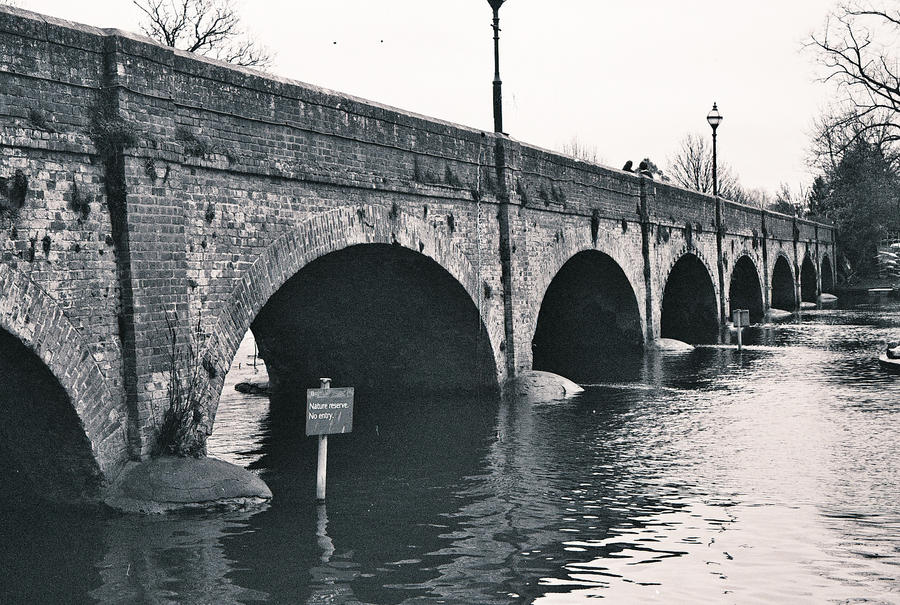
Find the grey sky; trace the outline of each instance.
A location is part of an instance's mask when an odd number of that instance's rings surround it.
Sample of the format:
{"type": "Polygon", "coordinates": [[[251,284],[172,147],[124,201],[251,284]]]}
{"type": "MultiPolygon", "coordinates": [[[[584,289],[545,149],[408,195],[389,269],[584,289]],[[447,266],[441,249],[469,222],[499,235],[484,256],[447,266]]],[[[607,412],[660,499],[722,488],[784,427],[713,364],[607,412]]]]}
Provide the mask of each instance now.
{"type": "MultiPolygon", "coordinates": [[[[503,80],[505,130],[516,139],[556,149],[576,136],[613,167],[648,156],[664,167],[686,133],[711,134],[704,118],[715,100],[725,118],[718,135],[720,161],[730,164],[746,186],[775,190],[782,181],[796,189],[811,179],[806,161],[811,120],[826,106],[833,91],[815,80],[817,72],[813,54],[802,49],[803,40],[822,26],[835,3],[828,0],[760,0],[752,3],[704,0],[619,2],[599,0],[508,0],[501,10],[501,76],[503,80]]],[[[490,6],[483,0],[303,0],[292,2],[253,2],[237,1],[245,26],[276,55],[272,71],[281,75],[477,128],[492,129],[491,83],[493,68],[490,6]]],[[[138,11],[129,1],[18,0],[23,8],[93,25],[138,31],[138,11]]]]}

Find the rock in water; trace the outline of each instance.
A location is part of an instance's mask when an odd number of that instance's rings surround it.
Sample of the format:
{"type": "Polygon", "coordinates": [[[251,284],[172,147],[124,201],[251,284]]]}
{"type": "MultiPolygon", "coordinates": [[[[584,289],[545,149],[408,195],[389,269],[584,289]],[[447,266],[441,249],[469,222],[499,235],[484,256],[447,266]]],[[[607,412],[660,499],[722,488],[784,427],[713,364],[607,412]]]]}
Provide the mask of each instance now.
{"type": "Polygon", "coordinates": [[[667,338],[661,338],[654,341],[653,346],[656,350],[666,353],[679,353],[692,351],[695,347],[688,343],[679,340],[667,338]]]}
{"type": "Polygon", "coordinates": [[[832,294],[828,293],[822,293],[819,297],[819,302],[823,304],[828,304],[836,302],[838,299],[838,297],[832,294]]]}
{"type": "Polygon", "coordinates": [[[534,403],[559,399],[567,397],[583,392],[582,388],[572,381],[554,373],[533,370],[522,372],[505,383],[503,389],[504,396],[518,400],[528,401],[534,403]]]}
{"type": "Polygon", "coordinates": [[[106,492],[104,500],[109,506],[125,512],[158,513],[179,509],[212,506],[245,506],[270,500],[272,496],[270,489],[257,475],[240,467],[215,458],[183,458],[172,456],[162,456],[142,462],[129,462],[106,492]]]}
{"type": "Polygon", "coordinates": [[[269,382],[256,383],[248,382],[242,382],[236,384],[234,388],[237,391],[245,394],[260,395],[269,395],[269,382]]]}
{"type": "Polygon", "coordinates": [[[770,321],[783,321],[791,318],[794,315],[790,312],[785,310],[778,309],[773,307],[769,311],[768,317],[770,321]]]}
{"type": "Polygon", "coordinates": [[[803,310],[812,310],[817,308],[816,303],[812,302],[804,301],[802,301],[800,307],[803,310]]]}

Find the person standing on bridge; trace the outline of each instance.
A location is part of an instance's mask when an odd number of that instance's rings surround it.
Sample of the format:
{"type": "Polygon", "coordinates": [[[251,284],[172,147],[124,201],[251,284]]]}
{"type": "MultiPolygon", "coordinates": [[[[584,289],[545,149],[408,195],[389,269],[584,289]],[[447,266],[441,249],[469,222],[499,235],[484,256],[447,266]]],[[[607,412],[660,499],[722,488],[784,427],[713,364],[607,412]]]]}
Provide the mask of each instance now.
{"type": "Polygon", "coordinates": [[[643,175],[652,179],[654,178],[647,161],[644,160],[640,162],[638,170],[639,174],[643,175]]]}

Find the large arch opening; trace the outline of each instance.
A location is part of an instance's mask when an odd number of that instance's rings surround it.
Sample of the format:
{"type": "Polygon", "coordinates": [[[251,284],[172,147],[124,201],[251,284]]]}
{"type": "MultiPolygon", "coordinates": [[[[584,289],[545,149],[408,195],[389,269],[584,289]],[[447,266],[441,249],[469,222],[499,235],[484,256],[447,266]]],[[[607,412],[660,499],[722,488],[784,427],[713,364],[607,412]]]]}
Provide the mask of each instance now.
{"type": "Polygon", "coordinates": [[[772,295],[771,306],[777,309],[794,312],[796,306],[796,301],[793,275],[786,257],[779,256],[775,263],[772,278],[772,295]]]}
{"type": "Polygon", "coordinates": [[[3,486],[0,497],[0,508],[15,503],[8,498],[21,500],[23,495],[58,501],[77,501],[97,495],[101,480],[101,474],[82,424],[67,394],[57,379],[37,356],[14,336],[0,329],[0,456],[4,462],[0,466],[0,480],[3,486]]]}
{"type": "Polygon", "coordinates": [[[661,320],[661,337],[674,339],[694,344],[715,343],[718,338],[718,315],[714,285],[704,264],[698,257],[692,254],[685,254],[676,263],[669,274],[663,294],[661,320]]]}
{"type": "Polygon", "coordinates": [[[557,373],[574,380],[606,378],[618,375],[641,353],[643,342],[640,313],[633,289],[624,272],[610,256],[594,250],[579,252],[567,261],[554,278],[546,292],[540,308],[533,342],[533,369],[557,373]]]}
{"type": "Polygon", "coordinates": [[[833,269],[828,256],[823,256],[821,267],[821,289],[823,293],[833,293],[834,289],[834,284],[833,269]]]}
{"type": "MultiPolygon", "coordinates": [[[[425,509],[438,489],[448,493],[459,477],[477,472],[483,446],[494,436],[499,392],[493,350],[478,309],[465,287],[440,263],[412,249],[397,245],[366,243],[344,247],[307,262],[270,295],[249,328],[253,336],[239,347],[225,381],[228,392],[223,392],[209,444],[209,452],[256,470],[276,495],[271,507],[299,508],[316,515],[311,496],[315,485],[317,439],[304,435],[306,389],[318,387],[320,377],[331,377],[333,387],[355,387],[352,434],[329,438],[328,495],[337,501],[361,504],[353,513],[389,508],[415,526],[436,513],[425,509]],[[235,391],[235,377],[254,383],[267,374],[269,382],[268,398],[235,391]],[[396,486],[402,485],[407,498],[396,500],[396,486]]],[[[380,534],[379,543],[402,538],[380,534]]],[[[328,526],[338,532],[339,523],[328,526]]]]}
{"type": "Polygon", "coordinates": [[[748,309],[751,323],[761,322],[764,316],[764,308],[762,290],[758,273],[754,264],[748,256],[743,256],[735,263],[732,273],[729,291],[730,308],[729,313],[730,318],[735,309],[748,309]]]}
{"type": "Polygon", "coordinates": [[[441,265],[426,256],[398,245],[367,244],[351,246],[325,255],[309,263],[273,294],[250,326],[268,368],[273,402],[281,396],[290,397],[319,385],[319,377],[332,377],[334,386],[354,386],[358,393],[413,392],[471,392],[497,389],[497,376],[490,342],[476,306],[463,287],[441,265]]]}
{"type": "Polygon", "coordinates": [[[816,302],[817,298],[817,278],[815,266],[809,256],[810,255],[806,255],[801,266],[801,302],[816,302]]]}

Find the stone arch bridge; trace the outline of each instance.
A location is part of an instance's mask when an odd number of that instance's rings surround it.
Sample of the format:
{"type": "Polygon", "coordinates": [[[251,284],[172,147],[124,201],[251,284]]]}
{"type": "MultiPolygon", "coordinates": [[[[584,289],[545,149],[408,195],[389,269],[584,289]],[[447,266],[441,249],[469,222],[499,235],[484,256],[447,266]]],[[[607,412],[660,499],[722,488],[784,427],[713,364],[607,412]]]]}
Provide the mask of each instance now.
{"type": "Polygon", "coordinates": [[[493,388],[522,370],[537,368],[577,377],[663,336],[695,342],[714,341],[731,307],[750,308],[756,322],[773,306],[791,310],[833,288],[835,248],[832,227],[739,205],[542,150],[501,135],[470,129],[309,86],[223,65],[163,47],[135,35],[78,25],[0,6],[0,242],[0,366],[4,444],[19,478],[47,491],[81,490],[114,476],[125,461],[150,454],[166,407],[173,367],[186,376],[197,366],[196,387],[205,397],[210,430],[225,374],[245,333],[253,329],[277,387],[305,386],[322,374],[363,389],[387,385],[431,389],[493,388]],[[191,341],[193,356],[171,350],[191,341]]]}

